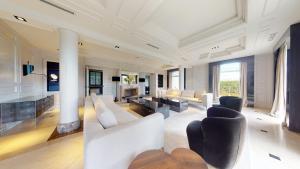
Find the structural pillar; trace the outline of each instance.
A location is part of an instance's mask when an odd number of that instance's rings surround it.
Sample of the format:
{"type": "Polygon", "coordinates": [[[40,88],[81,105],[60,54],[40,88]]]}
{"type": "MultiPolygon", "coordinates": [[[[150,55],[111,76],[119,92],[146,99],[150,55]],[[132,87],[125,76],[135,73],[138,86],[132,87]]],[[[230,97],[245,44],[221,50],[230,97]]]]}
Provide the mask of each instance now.
{"type": "Polygon", "coordinates": [[[60,48],[59,52],[60,56],[59,63],[60,73],[60,83],[60,117],[57,129],[58,133],[63,133],[70,132],[80,127],[80,123],[78,111],[78,36],[75,32],[65,29],[59,29],[60,39],[60,48]]]}
{"type": "Polygon", "coordinates": [[[185,88],[185,68],[181,66],[179,68],[179,88],[180,90],[184,90],[185,88]]]}

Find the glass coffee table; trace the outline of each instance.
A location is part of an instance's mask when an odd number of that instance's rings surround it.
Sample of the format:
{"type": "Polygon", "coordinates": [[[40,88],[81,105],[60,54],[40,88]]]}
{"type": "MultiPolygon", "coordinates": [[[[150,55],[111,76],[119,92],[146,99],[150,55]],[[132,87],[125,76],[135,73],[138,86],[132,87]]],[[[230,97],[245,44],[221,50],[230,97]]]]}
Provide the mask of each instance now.
{"type": "Polygon", "coordinates": [[[176,111],[177,112],[181,112],[188,109],[188,101],[180,99],[172,98],[167,98],[161,97],[163,98],[152,97],[152,101],[153,101],[169,105],[170,106],[170,110],[176,111]]]}
{"type": "Polygon", "coordinates": [[[149,100],[143,99],[131,99],[133,100],[129,100],[129,108],[135,112],[141,115],[141,116],[145,116],[153,114],[158,112],[163,114],[165,119],[169,117],[169,112],[170,106],[162,103],[149,100]]]}

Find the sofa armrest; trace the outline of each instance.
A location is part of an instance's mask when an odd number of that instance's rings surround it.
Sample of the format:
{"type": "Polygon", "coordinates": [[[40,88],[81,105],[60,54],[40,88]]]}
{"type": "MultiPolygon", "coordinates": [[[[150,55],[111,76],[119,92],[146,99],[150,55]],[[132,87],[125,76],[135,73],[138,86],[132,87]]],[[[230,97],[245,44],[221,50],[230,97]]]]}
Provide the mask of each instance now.
{"type": "Polygon", "coordinates": [[[206,109],[207,109],[211,107],[212,107],[213,101],[213,97],[212,93],[207,93],[203,95],[202,96],[202,102],[204,107],[206,107],[206,109]]]}
{"type": "Polygon", "coordinates": [[[95,135],[91,138],[89,142],[85,143],[85,169],[127,169],[133,159],[139,154],[147,150],[154,149],[159,149],[163,147],[164,141],[164,120],[163,115],[159,113],[154,114],[122,125],[107,129],[102,132],[95,135]]]}
{"type": "Polygon", "coordinates": [[[98,97],[102,98],[103,101],[110,102],[114,102],[114,96],[112,95],[101,95],[98,97]]]}

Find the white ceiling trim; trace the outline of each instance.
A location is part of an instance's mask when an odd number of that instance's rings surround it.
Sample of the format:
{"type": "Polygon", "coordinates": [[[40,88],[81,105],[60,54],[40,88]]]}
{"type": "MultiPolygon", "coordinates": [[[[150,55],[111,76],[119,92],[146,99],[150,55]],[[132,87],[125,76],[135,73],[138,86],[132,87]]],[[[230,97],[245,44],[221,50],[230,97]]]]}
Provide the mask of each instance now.
{"type": "Polygon", "coordinates": [[[70,9],[74,11],[75,9],[75,15],[80,14],[82,14],[96,21],[102,21],[104,16],[102,15],[104,14],[101,12],[99,12],[104,10],[104,7],[99,3],[97,7],[101,7],[100,8],[99,10],[91,9],[81,4],[78,4],[80,3],[73,0],[52,0],[55,4],[59,4],[70,9]]]}
{"type": "Polygon", "coordinates": [[[198,60],[213,59],[220,57],[226,56],[232,54],[232,53],[241,51],[246,49],[246,36],[241,36],[243,37],[239,37],[239,44],[236,45],[231,47],[227,47],[227,48],[221,51],[209,53],[204,53],[200,54],[198,58],[197,58],[198,60]]]}
{"type": "Polygon", "coordinates": [[[262,12],[261,16],[264,17],[265,17],[275,12],[282,0],[265,0],[264,3],[263,11],[262,12]]]}
{"type": "Polygon", "coordinates": [[[200,48],[211,45],[216,45],[216,43],[218,43],[222,41],[225,41],[229,39],[238,38],[244,36],[246,36],[247,32],[245,27],[235,27],[235,28],[222,32],[213,36],[208,37],[203,39],[202,40],[185,47],[184,47],[180,49],[186,53],[192,52],[200,48]]]}
{"type": "Polygon", "coordinates": [[[236,0],[236,11],[237,15],[231,18],[213,26],[213,27],[208,28],[203,31],[199,32],[187,37],[180,40],[179,43],[179,48],[181,48],[189,45],[196,42],[213,35],[229,29],[240,25],[246,22],[246,14],[247,4],[247,0],[236,0]]]}

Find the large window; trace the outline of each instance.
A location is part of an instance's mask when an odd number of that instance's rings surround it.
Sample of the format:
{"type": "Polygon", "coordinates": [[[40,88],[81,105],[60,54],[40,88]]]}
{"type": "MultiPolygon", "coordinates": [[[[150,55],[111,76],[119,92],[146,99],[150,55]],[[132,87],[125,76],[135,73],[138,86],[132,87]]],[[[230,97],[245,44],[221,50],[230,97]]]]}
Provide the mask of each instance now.
{"type": "Polygon", "coordinates": [[[222,64],[220,67],[220,96],[240,96],[240,68],[241,66],[239,62],[236,62],[232,63],[222,64]]]}
{"type": "Polygon", "coordinates": [[[173,89],[179,89],[179,71],[172,71],[171,74],[171,86],[169,86],[173,89]]]}

